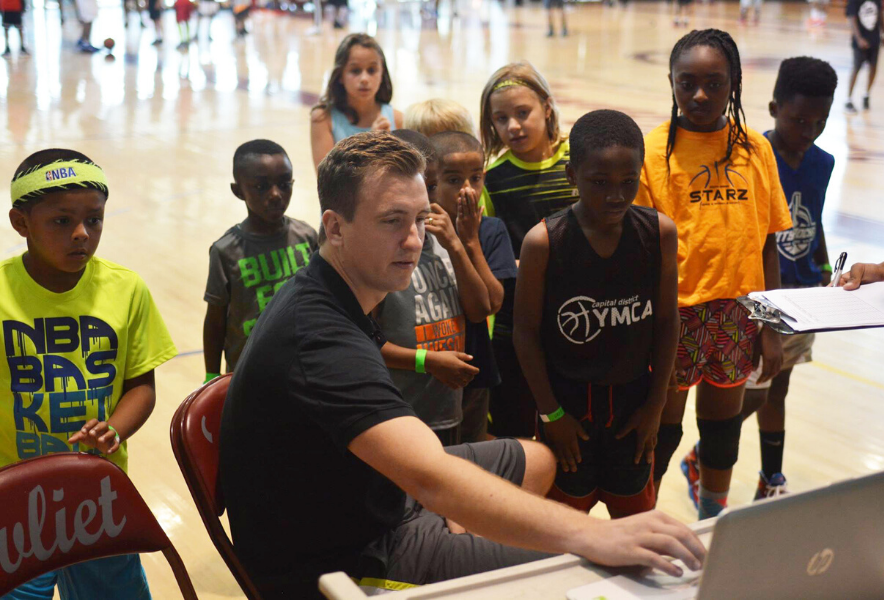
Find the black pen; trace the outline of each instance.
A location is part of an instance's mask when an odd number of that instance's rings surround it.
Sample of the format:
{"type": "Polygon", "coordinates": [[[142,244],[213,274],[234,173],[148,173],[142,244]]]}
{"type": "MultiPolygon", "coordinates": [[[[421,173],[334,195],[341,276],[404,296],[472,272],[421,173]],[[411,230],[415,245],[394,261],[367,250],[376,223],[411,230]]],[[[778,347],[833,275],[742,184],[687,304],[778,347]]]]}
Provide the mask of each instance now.
{"type": "Polygon", "coordinates": [[[842,252],[836,262],[834,271],[832,277],[832,287],[839,287],[840,283],[840,279],[842,274],[843,269],[847,259],[847,252],[842,252]]]}

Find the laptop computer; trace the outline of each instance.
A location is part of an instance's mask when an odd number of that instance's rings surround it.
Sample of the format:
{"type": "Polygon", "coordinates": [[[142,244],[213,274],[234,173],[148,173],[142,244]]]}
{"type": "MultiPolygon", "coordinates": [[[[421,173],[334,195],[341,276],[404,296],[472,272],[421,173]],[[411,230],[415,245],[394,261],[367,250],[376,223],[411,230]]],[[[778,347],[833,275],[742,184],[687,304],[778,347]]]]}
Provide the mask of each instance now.
{"type": "MultiPolygon", "coordinates": [[[[703,571],[698,581],[686,570],[684,578],[622,576],[624,598],[695,598],[699,600],[781,600],[785,599],[818,600],[848,599],[855,600],[884,598],[884,471],[802,493],[791,494],[725,511],[715,522],[711,543],[703,571]]],[[[585,596],[576,588],[568,592],[568,600],[585,600],[599,597],[591,589],[585,596]]]]}

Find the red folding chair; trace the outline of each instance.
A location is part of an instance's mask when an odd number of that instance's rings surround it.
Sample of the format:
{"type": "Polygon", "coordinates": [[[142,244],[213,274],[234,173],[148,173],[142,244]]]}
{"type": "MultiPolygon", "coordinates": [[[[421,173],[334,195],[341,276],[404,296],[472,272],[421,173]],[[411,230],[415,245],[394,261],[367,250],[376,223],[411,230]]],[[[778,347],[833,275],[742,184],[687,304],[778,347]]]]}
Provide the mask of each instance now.
{"type": "Polygon", "coordinates": [[[205,526],[212,541],[246,596],[251,599],[259,599],[260,595],[236,555],[232,544],[219,519],[226,509],[218,481],[219,467],[219,444],[221,415],[231,376],[228,374],[215,379],[202,386],[186,398],[176,411],[171,424],[171,441],[174,454],[205,526]]]}
{"type": "Polygon", "coordinates": [[[0,469],[0,597],[41,574],[88,560],[118,555],[162,551],[171,567],[185,600],[197,600],[196,594],[181,558],[146,504],[125,473],[117,466],[104,458],[82,453],[59,453],[22,461],[0,469]]]}

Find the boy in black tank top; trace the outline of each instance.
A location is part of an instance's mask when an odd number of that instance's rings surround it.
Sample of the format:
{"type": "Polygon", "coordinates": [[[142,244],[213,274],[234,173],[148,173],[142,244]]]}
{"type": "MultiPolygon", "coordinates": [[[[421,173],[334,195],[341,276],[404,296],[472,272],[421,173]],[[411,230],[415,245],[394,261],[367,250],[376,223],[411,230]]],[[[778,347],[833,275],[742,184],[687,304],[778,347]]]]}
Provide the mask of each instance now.
{"type": "Polygon", "coordinates": [[[578,189],[580,201],[535,225],[523,242],[516,292],[514,341],[519,360],[537,403],[540,419],[539,436],[554,452],[560,465],[550,497],[587,512],[599,499],[606,504],[612,519],[652,509],[655,503],[652,475],[653,452],[676,349],[678,326],[677,299],[677,230],[671,219],[651,209],[631,205],[638,191],[644,152],[642,132],[631,118],[617,111],[601,110],[582,116],[570,132],[571,160],[567,167],[568,180],[578,189]]]}

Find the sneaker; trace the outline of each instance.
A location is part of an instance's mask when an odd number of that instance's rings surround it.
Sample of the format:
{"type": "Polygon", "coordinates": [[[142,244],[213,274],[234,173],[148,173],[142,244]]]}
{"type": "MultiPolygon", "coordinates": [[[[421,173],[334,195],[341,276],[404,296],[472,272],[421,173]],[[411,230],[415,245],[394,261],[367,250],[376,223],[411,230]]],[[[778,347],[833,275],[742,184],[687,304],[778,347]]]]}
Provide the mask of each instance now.
{"type": "Polygon", "coordinates": [[[81,52],[86,53],[94,53],[99,51],[100,49],[94,46],[90,43],[82,39],[77,42],[77,47],[81,52]]]}
{"type": "Polygon", "coordinates": [[[553,27],[550,27],[548,31],[547,37],[551,38],[555,36],[555,32],[553,27]]]}
{"type": "Polygon", "coordinates": [[[2,54],[3,57],[7,57],[11,56],[11,52],[8,46],[2,54]]]}
{"type": "Polygon", "coordinates": [[[22,46],[20,49],[20,54],[25,56],[29,56],[30,54],[30,52],[26,48],[22,46]]]}
{"type": "Polygon", "coordinates": [[[336,19],[333,23],[333,28],[336,29],[343,29],[344,27],[343,23],[337,20],[336,19]]]}
{"type": "Polygon", "coordinates": [[[163,39],[161,38],[156,38],[151,44],[151,45],[156,46],[162,45],[163,43],[163,39]]]}
{"type": "Polygon", "coordinates": [[[862,104],[864,110],[869,110],[870,106],[870,99],[868,95],[867,95],[863,97],[862,104]]]}
{"type": "Polygon", "coordinates": [[[697,451],[699,446],[695,445],[687,455],[683,459],[680,464],[682,472],[687,480],[688,486],[688,494],[695,508],[699,509],[698,499],[700,474],[699,471],[699,465],[697,451]]]}
{"type": "Polygon", "coordinates": [[[563,28],[561,34],[562,37],[567,37],[568,35],[568,30],[567,28],[563,28]]]}
{"type": "Polygon", "coordinates": [[[851,100],[848,100],[845,105],[845,112],[851,114],[856,114],[857,110],[851,100]]]}
{"type": "Polygon", "coordinates": [[[769,480],[764,476],[763,472],[759,472],[759,481],[757,490],[755,495],[754,500],[758,500],[768,498],[773,498],[790,493],[787,488],[786,479],[782,473],[775,473],[769,480]]]}

